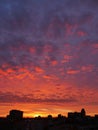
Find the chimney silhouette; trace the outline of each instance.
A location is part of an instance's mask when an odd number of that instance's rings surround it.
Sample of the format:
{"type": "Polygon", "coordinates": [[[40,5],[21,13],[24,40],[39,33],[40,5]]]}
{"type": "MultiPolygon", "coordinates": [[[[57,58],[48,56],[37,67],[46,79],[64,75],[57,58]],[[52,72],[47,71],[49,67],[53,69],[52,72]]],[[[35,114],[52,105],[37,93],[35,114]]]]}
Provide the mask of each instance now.
{"type": "Polygon", "coordinates": [[[81,117],[85,117],[86,116],[86,112],[84,108],[82,108],[81,111],[81,117]]]}

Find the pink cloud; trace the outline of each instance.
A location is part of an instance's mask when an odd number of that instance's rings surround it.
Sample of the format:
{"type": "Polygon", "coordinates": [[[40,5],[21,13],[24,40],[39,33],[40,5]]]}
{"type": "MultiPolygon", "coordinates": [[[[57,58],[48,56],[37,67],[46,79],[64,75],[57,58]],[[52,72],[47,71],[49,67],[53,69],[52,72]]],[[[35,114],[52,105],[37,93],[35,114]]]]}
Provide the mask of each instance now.
{"type": "Polygon", "coordinates": [[[77,74],[81,71],[80,70],[76,70],[70,69],[72,70],[68,70],[67,73],[68,74],[75,75],[73,74],[77,74]]]}
{"type": "Polygon", "coordinates": [[[98,49],[98,43],[96,43],[92,45],[95,49],[98,49]]]}
{"type": "Polygon", "coordinates": [[[37,50],[33,47],[30,47],[29,50],[32,55],[33,52],[33,55],[36,51],[37,50]]]}
{"type": "Polygon", "coordinates": [[[71,24],[67,23],[65,24],[66,32],[67,37],[68,36],[73,34],[72,30],[73,28],[73,26],[71,24]]]}
{"type": "Polygon", "coordinates": [[[82,36],[86,36],[87,34],[85,31],[79,30],[75,33],[79,36],[82,37],[82,36]]]}
{"type": "Polygon", "coordinates": [[[54,66],[58,64],[59,63],[55,60],[51,62],[52,66],[54,66]]]}
{"type": "Polygon", "coordinates": [[[82,71],[87,72],[92,72],[94,67],[93,65],[90,65],[86,66],[82,66],[81,69],[82,71]]]}
{"type": "Polygon", "coordinates": [[[72,58],[72,56],[68,55],[64,55],[64,59],[63,57],[62,63],[69,62],[72,58]]]}

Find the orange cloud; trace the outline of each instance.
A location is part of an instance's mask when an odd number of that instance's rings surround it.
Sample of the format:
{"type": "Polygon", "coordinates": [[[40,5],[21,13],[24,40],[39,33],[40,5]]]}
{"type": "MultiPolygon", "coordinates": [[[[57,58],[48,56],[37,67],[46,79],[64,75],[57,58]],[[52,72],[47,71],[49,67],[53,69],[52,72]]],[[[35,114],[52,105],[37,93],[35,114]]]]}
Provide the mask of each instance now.
{"type": "Polygon", "coordinates": [[[51,79],[51,76],[47,75],[44,75],[43,78],[47,79],[51,79]]]}
{"type": "Polygon", "coordinates": [[[35,71],[39,73],[43,73],[44,71],[41,67],[37,66],[35,67],[35,71]]]}
{"type": "Polygon", "coordinates": [[[77,74],[81,71],[77,70],[69,70],[68,69],[67,74],[77,74]]]}

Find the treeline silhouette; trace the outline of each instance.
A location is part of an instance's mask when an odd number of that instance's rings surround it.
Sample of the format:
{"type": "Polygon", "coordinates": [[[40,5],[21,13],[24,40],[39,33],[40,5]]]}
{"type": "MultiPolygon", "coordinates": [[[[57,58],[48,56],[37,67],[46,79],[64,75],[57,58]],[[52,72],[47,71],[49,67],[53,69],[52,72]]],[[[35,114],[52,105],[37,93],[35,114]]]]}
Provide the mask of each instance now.
{"type": "Polygon", "coordinates": [[[59,113],[57,117],[52,117],[52,115],[48,115],[47,117],[40,117],[40,116],[33,118],[23,118],[23,111],[17,110],[11,110],[7,116],[6,118],[0,118],[0,130],[98,130],[98,117],[97,113],[94,117],[86,115],[86,113],[85,109],[81,109],[81,111],[79,112],[68,112],[68,116],[66,117],[60,114],[59,113]]]}

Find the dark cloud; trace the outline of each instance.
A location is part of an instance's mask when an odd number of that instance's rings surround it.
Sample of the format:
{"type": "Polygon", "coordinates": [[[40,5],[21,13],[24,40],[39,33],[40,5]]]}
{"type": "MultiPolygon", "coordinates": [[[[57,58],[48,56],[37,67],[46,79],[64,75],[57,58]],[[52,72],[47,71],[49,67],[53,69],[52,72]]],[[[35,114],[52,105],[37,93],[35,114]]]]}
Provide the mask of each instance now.
{"type": "MultiPolygon", "coordinates": [[[[94,91],[97,91],[92,89],[92,90],[85,91],[85,89],[81,88],[77,90],[73,90],[75,91],[72,93],[69,92],[72,91],[68,89],[69,93],[65,93],[65,94],[61,92],[57,92],[56,94],[50,94],[44,95],[46,94],[41,94],[41,91],[36,91],[35,93],[31,94],[16,94],[9,92],[0,92],[0,104],[5,103],[35,103],[33,104],[37,103],[35,104],[42,103],[48,103],[52,105],[55,104],[61,104],[63,103],[68,105],[69,104],[78,105],[76,104],[80,105],[81,104],[86,105],[90,104],[88,105],[94,105],[92,106],[96,105],[96,106],[98,105],[97,101],[98,100],[94,98],[97,97],[97,93],[94,91]],[[86,94],[86,98],[85,100],[85,96],[86,94]],[[91,100],[92,98],[92,102],[91,100]]],[[[72,90],[74,89],[73,87],[72,90]]]]}
{"type": "Polygon", "coordinates": [[[0,92],[0,103],[52,103],[50,104],[55,103],[72,103],[73,102],[74,103],[78,101],[74,98],[70,97],[69,97],[65,99],[62,98],[58,99],[60,98],[56,98],[54,97],[55,98],[50,97],[52,98],[47,97],[43,99],[41,98],[36,98],[32,95],[31,94],[29,95],[19,95],[8,92],[2,93],[4,92],[0,92]]]}

